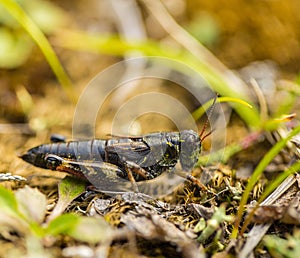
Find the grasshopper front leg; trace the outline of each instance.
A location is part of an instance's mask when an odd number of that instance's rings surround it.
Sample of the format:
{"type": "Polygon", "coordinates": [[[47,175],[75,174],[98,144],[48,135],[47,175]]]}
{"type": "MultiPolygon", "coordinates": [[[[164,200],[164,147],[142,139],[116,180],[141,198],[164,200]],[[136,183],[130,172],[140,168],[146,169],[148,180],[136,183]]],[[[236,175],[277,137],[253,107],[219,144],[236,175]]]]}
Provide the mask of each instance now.
{"type": "Polygon", "coordinates": [[[207,187],[201,183],[201,181],[193,176],[189,173],[184,171],[179,170],[175,170],[174,173],[179,176],[188,180],[199,187],[203,190],[207,190],[207,187]]]}

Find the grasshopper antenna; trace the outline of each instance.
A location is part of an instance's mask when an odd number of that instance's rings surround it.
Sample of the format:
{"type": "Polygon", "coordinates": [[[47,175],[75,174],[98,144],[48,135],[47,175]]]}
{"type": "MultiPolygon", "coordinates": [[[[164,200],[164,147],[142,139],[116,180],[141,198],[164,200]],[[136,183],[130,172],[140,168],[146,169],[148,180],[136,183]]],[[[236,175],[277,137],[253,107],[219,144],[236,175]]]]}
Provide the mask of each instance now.
{"type": "Polygon", "coordinates": [[[213,112],[213,110],[215,106],[216,101],[219,95],[220,94],[216,94],[212,104],[209,109],[208,112],[207,119],[199,135],[202,142],[206,137],[207,137],[212,134],[213,130],[210,131],[210,132],[203,136],[203,135],[207,128],[208,124],[213,112]]]}

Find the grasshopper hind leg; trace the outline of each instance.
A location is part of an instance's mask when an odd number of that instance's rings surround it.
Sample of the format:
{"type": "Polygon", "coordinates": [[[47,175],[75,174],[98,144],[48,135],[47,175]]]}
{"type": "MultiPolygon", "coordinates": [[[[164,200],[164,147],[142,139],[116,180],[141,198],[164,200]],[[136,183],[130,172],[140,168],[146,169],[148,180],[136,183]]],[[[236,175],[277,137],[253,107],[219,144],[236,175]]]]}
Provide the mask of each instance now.
{"type": "Polygon", "coordinates": [[[140,178],[143,180],[147,180],[148,178],[148,172],[146,171],[141,167],[137,164],[133,162],[129,161],[125,161],[124,164],[125,170],[127,174],[129,180],[132,184],[133,188],[135,192],[139,192],[138,187],[134,176],[135,174],[136,178],[140,178]]]}
{"type": "Polygon", "coordinates": [[[125,162],[125,171],[122,170],[117,166],[107,162],[78,161],[65,159],[57,155],[52,154],[48,154],[45,158],[45,160],[49,169],[67,173],[80,178],[90,181],[93,185],[97,186],[108,185],[110,184],[115,186],[120,181],[123,179],[123,181],[128,179],[130,181],[132,188],[134,192],[138,192],[138,187],[134,175],[135,174],[146,178],[146,171],[133,162],[125,162]]]}

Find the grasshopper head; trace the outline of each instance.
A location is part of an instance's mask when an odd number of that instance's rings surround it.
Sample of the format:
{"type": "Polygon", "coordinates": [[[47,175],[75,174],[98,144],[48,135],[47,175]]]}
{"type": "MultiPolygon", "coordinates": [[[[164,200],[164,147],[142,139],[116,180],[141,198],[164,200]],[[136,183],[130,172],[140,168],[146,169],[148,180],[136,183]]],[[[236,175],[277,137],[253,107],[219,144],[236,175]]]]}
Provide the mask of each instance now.
{"type": "Polygon", "coordinates": [[[192,130],[185,130],[180,132],[180,162],[183,170],[188,171],[192,169],[198,161],[199,155],[201,151],[201,142],[200,137],[197,132],[196,132],[192,130]]]}
{"type": "Polygon", "coordinates": [[[208,112],[208,113],[207,119],[199,135],[198,134],[198,133],[192,130],[185,130],[180,132],[180,162],[183,170],[189,171],[190,170],[194,167],[198,160],[201,149],[202,141],[213,132],[211,131],[204,135],[204,134],[209,122],[209,118],[211,117],[217,98],[217,94],[213,101],[213,103],[208,112]]]}

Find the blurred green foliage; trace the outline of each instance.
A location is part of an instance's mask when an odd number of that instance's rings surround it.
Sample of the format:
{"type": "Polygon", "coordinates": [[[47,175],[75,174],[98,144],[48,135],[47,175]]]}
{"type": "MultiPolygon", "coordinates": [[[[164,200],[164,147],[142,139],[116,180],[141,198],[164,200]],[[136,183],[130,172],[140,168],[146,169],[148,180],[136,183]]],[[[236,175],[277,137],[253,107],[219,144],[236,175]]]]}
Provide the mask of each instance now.
{"type": "Polygon", "coordinates": [[[189,32],[198,40],[203,44],[206,46],[212,46],[216,43],[220,36],[220,29],[218,24],[212,16],[208,13],[200,12],[197,16],[197,18],[193,19],[188,25],[186,28],[188,32],[189,32]]]}
{"type": "Polygon", "coordinates": [[[293,235],[289,235],[285,238],[278,237],[273,235],[268,235],[264,237],[264,243],[273,258],[290,258],[299,257],[300,249],[300,230],[295,228],[293,235]]]}
{"type": "MultiPolygon", "coordinates": [[[[26,32],[21,28],[21,24],[7,12],[3,5],[5,1],[0,1],[0,50],[0,68],[12,69],[20,66],[25,63],[31,54],[34,44],[32,40],[26,32]]],[[[48,1],[40,0],[19,0],[16,1],[38,26],[44,33],[48,34],[53,33],[55,29],[63,26],[66,22],[66,15],[64,11],[57,6],[48,1]]]]}
{"type": "Polygon", "coordinates": [[[96,243],[107,238],[112,234],[112,230],[108,223],[102,218],[88,218],[69,213],[60,215],[47,223],[44,223],[47,207],[47,197],[37,190],[27,186],[24,188],[19,189],[14,193],[0,186],[0,227],[3,234],[6,231],[12,230],[25,237],[31,236],[33,238],[40,240],[48,236],[57,236],[62,234],[71,236],[76,239],[90,243],[96,243]],[[82,227],[86,229],[83,232],[82,227]]]}

